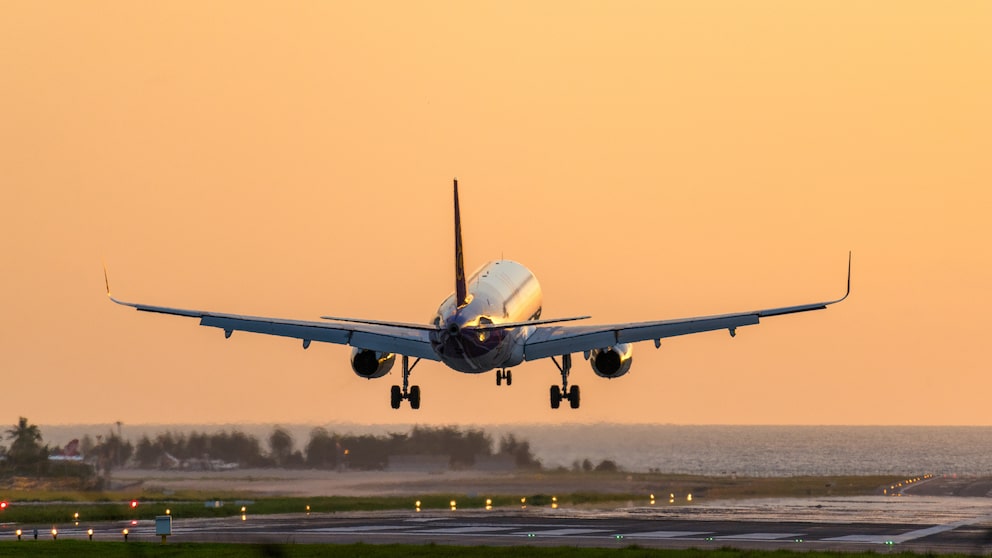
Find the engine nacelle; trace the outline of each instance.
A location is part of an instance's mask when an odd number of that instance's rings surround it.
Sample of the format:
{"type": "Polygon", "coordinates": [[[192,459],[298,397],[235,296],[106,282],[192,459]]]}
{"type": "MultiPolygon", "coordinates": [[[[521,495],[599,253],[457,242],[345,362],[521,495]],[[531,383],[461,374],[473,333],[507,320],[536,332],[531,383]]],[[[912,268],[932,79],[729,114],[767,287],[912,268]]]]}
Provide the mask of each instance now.
{"type": "Polygon", "coordinates": [[[378,378],[387,374],[393,366],[395,361],[395,354],[362,349],[356,347],[352,349],[351,364],[353,371],[359,376],[367,379],[378,378]]]}
{"type": "Polygon", "coordinates": [[[598,376],[612,379],[622,376],[630,370],[632,362],[632,344],[628,343],[624,344],[620,344],[602,349],[597,349],[590,352],[589,357],[590,364],[593,370],[598,376]]]}

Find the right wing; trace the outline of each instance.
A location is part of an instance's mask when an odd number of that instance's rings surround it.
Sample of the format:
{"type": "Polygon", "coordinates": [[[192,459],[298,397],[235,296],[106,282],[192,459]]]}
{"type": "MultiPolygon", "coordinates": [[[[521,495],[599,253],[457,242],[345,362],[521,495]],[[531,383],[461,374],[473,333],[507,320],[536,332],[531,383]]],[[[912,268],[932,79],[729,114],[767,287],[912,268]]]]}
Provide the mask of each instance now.
{"type": "Polygon", "coordinates": [[[364,349],[438,361],[438,357],[431,347],[429,339],[429,326],[414,328],[398,324],[380,323],[341,323],[319,322],[239,315],[187,309],[174,308],[122,301],[112,296],[107,282],[107,294],[111,301],[141,311],[195,318],[199,318],[200,325],[223,329],[227,338],[235,331],[241,331],[301,339],[305,349],[313,341],[353,346],[364,349]]]}
{"type": "Polygon", "coordinates": [[[847,290],[844,296],[836,300],[738,313],[667,320],[593,326],[564,326],[538,327],[526,340],[524,350],[526,361],[605,348],[619,344],[653,340],[658,347],[662,338],[726,329],[734,336],[738,327],[758,324],[761,318],[819,310],[846,299],[850,293],[851,256],[849,255],[847,290]]]}

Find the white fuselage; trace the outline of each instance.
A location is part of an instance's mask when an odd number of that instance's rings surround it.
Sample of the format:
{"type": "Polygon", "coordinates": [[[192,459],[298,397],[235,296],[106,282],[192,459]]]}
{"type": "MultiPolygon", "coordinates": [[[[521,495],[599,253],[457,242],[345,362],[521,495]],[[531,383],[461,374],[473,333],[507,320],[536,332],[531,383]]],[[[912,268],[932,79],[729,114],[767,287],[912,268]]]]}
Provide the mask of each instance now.
{"type": "Polygon", "coordinates": [[[468,295],[465,305],[457,307],[455,293],[448,297],[439,307],[432,324],[440,328],[431,334],[432,347],[442,362],[451,368],[465,373],[483,373],[493,369],[514,366],[524,361],[523,342],[532,332],[532,327],[517,327],[505,329],[475,329],[471,326],[524,322],[540,319],[542,305],[542,291],[536,278],[524,265],[508,260],[498,260],[486,264],[473,274],[466,283],[468,295]]]}

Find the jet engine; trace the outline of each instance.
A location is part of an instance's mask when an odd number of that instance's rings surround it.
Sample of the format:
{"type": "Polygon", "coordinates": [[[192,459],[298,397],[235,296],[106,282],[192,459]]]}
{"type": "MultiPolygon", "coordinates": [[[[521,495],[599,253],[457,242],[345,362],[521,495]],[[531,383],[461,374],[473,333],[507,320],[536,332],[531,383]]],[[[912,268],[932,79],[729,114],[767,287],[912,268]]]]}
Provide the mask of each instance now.
{"type": "Polygon", "coordinates": [[[390,371],[395,361],[395,354],[356,348],[352,348],[351,363],[352,368],[357,375],[363,378],[369,379],[382,377],[390,371]]]}
{"type": "Polygon", "coordinates": [[[626,343],[591,351],[588,359],[594,372],[599,376],[612,379],[622,376],[630,370],[632,362],[632,344],[626,343]]]}

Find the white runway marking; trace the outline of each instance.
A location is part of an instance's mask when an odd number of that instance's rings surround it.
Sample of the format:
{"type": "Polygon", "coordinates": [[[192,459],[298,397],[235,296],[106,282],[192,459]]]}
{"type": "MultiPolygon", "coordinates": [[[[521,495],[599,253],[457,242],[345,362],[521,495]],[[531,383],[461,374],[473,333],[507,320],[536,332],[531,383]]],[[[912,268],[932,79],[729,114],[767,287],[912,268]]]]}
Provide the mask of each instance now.
{"type": "Polygon", "coordinates": [[[516,529],[518,527],[502,527],[480,526],[468,526],[464,527],[441,528],[419,530],[415,532],[418,534],[469,534],[508,531],[516,529]]]}
{"type": "Polygon", "coordinates": [[[362,526],[339,527],[317,528],[301,530],[301,532],[320,533],[344,533],[385,531],[395,531],[415,529],[415,526],[380,525],[360,525],[362,526]]]}
{"type": "Polygon", "coordinates": [[[823,541],[830,542],[843,542],[866,543],[882,544],[892,539],[891,537],[884,535],[846,535],[848,536],[835,537],[822,539],[823,541]]]}
{"type": "Polygon", "coordinates": [[[651,532],[642,532],[626,534],[622,535],[625,538],[689,538],[712,534],[712,532],[684,531],[653,531],[651,532]]]}
{"type": "Polygon", "coordinates": [[[713,537],[717,540],[735,540],[758,541],[769,541],[783,539],[792,539],[804,537],[804,534],[800,533],[745,533],[743,534],[728,535],[713,537]]]}
{"type": "Polygon", "coordinates": [[[823,539],[824,541],[833,542],[854,542],[883,544],[890,542],[897,544],[902,543],[956,529],[965,526],[990,520],[992,516],[977,517],[979,518],[968,519],[911,531],[895,535],[852,535],[823,539]]]}
{"type": "Polygon", "coordinates": [[[537,531],[527,531],[515,533],[521,535],[533,535],[538,537],[549,536],[559,536],[580,535],[609,532],[611,530],[597,529],[569,528],[560,529],[537,531]]]}

